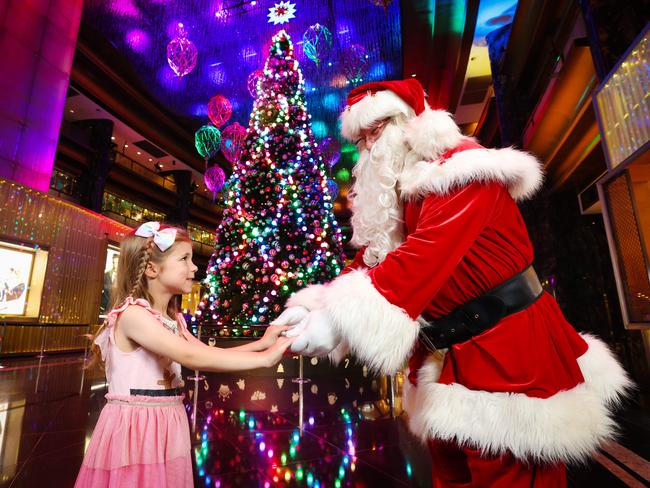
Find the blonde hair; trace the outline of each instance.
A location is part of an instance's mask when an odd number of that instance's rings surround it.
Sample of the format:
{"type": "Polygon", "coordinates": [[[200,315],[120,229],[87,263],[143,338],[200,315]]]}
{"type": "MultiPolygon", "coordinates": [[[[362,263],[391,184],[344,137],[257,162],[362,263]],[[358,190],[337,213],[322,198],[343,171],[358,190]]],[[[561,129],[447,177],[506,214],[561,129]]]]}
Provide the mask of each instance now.
{"type": "MultiPolygon", "coordinates": [[[[135,230],[125,237],[120,244],[120,251],[116,274],[109,301],[108,312],[120,306],[130,297],[134,299],[144,299],[153,305],[153,300],[149,292],[145,272],[149,263],[161,264],[173,248],[179,241],[192,243],[189,235],[184,228],[161,223],[159,230],[168,229],[176,229],[176,235],[174,244],[164,252],[160,250],[151,237],[141,237],[135,235],[135,230]]],[[[93,357],[86,367],[90,367],[98,362],[101,363],[101,356],[98,345],[92,344],[93,357]]],[[[169,317],[175,317],[179,310],[177,300],[173,299],[168,303],[167,313],[169,317]]],[[[95,335],[86,336],[92,341],[104,330],[108,323],[108,314],[95,335]]]]}

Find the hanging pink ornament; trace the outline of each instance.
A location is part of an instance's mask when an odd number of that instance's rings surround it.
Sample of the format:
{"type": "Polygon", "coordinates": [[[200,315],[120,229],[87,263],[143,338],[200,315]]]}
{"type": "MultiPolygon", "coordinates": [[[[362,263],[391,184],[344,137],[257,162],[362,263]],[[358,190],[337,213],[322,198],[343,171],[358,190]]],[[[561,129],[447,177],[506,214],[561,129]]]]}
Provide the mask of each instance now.
{"type": "Polygon", "coordinates": [[[344,75],[350,83],[356,84],[362,81],[368,69],[368,55],[365,48],[363,46],[356,44],[352,44],[341,54],[341,63],[344,75]]]}
{"type": "Polygon", "coordinates": [[[326,136],[319,144],[320,152],[323,160],[329,167],[333,167],[339,161],[340,155],[341,146],[339,142],[336,138],[330,136],[326,136]]]}
{"type": "Polygon", "coordinates": [[[235,163],[240,157],[244,147],[244,143],[246,136],[246,130],[243,126],[236,122],[225,128],[222,132],[222,136],[221,151],[230,163],[235,163]]]}
{"type": "Polygon", "coordinates": [[[172,70],[180,77],[187,75],[196,67],[198,51],[193,42],[188,39],[182,23],[178,23],[178,36],[170,41],[167,47],[167,60],[172,70]]]}
{"type": "Polygon", "coordinates": [[[216,193],[223,187],[226,178],[225,173],[221,167],[215,165],[207,169],[204,175],[204,182],[207,189],[213,193],[213,198],[216,198],[216,193]]]}
{"type": "Polygon", "coordinates": [[[217,127],[220,127],[228,121],[232,114],[232,106],[229,100],[225,97],[221,95],[216,95],[209,100],[208,107],[208,115],[213,124],[217,127]]]}
{"type": "Polygon", "coordinates": [[[258,82],[264,75],[263,69],[259,69],[252,72],[248,77],[247,82],[247,86],[249,93],[253,98],[257,98],[257,88],[258,82]]]}

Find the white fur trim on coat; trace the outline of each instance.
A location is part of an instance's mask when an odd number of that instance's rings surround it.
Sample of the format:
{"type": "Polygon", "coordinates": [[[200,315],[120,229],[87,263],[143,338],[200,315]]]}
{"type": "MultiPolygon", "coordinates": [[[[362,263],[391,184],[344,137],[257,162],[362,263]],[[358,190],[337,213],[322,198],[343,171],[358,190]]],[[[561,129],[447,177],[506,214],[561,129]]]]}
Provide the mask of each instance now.
{"type": "Polygon", "coordinates": [[[414,153],[418,155],[419,159],[430,161],[437,159],[441,154],[459,144],[463,137],[462,133],[448,112],[440,110],[434,110],[426,107],[425,111],[420,115],[409,120],[404,132],[406,141],[414,153]]]}
{"type": "Polygon", "coordinates": [[[361,129],[366,129],[370,127],[376,122],[382,119],[387,118],[394,117],[401,114],[407,117],[413,117],[415,113],[411,107],[393,92],[389,90],[384,90],[367,96],[350,107],[346,107],[340,117],[342,122],[341,131],[342,136],[353,142],[357,140],[361,129]]]}
{"type": "Polygon", "coordinates": [[[540,164],[536,158],[528,153],[510,148],[498,149],[479,148],[457,152],[447,159],[442,164],[438,161],[419,161],[407,166],[399,177],[401,195],[403,199],[417,198],[430,193],[444,195],[456,189],[474,182],[500,182],[507,186],[512,197],[516,200],[522,200],[532,197],[543,183],[543,172],[540,164]]]}
{"type": "Polygon", "coordinates": [[[286,307],[301,306],[311,311],[322,307],[322,300],[324,295],[325,285],[317,284],[305,287],[293,295],[287,300],[286,307]]]}
{"type": "MultiPolygon", "coordinates": [[[[404,310],[390,303],[376,290],[366,272],[361,270],[355,270],[340,276],[325,286],[322,305],[341,339],[341,344],[329,355],[333,362],[338,362],[348,351],[375,372],[386,374],[393,374],[402,368],[407,360],[418,337],[419,329],[418,323],[410,318],[404,310]]],[[[309,295],[301,290],[287,301],[289,306],[304,305],[303,299],[309,295]]]]}
{"type": "Polygon", "coordinates": [[[424,441],[431,439],[447,440],[481,449],[485,454],[498,455],[509,452],[519,459],[528,462],[582,462],[592,455],[602,442],[614,436],[617,429],[610,410],[627,394],[633,384],[606,345],[594,336],[582,335],[588,344],[588,350],[577,360],[585,381],[570,390],[562,391],[546,399],[529,397],[523,394],[479,391],[470,390],[459,384],[437,384],[442,363],[430,356],[418,373],[417,388],[405,381],[404,405],[409,417],[409,429],[424,441]]]}

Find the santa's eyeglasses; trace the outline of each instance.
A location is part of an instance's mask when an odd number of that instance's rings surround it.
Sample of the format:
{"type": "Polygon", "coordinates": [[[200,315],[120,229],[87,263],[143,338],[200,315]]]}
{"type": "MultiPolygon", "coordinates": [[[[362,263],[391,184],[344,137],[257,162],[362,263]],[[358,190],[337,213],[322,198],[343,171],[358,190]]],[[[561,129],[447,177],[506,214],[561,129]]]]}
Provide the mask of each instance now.
{"type": "Polygon", "coordinates": [[[365,142],[366,148],[368,149],[380,138],[382,134],[384,129],[390,120],[391,119],[383,119],[378,121],[369,128],[365,128],[360,130],[360,137],[354,142],[357,146],[363,142],[365,142]]]}

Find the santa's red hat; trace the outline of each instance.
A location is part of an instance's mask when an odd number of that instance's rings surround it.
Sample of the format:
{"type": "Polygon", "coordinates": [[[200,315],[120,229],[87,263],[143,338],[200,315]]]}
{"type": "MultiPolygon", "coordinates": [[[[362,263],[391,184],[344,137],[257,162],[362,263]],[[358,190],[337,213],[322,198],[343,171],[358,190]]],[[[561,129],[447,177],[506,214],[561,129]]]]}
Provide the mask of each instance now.
{"type": "Polygon", "coordinates": [[[367,96],[372,96],[380,92],[388,90],[392,92],[413,109],[416,115],[420,115],[425,110],[425,94],[422,85],[415,79],[411,78],[406,80],[400,80],[373,82],[367,83],[352,90],[347,97],[347,106],[351,107],[367,96]]]}
{"type": "Polygon", "coordinates": [[[351,141],[357,139],[360,130],[371,126],[379,120],[396,116],[402,114],[408,118],[419,115],[426,109],[425,94],[421,84],[415,78],[404,80],[383,81],[367,83],[353,89],[347,97],[347,106],[341,117],[342,121],[342,135],[351,141]]]}
{"type": "Polygon", "coordinates": [[[361,130],[369,128],[382,119],[391,118],[401,115],[409,121],[404,134],[411,147],[424,157],[432,158],[458,143],[461,137],[460,131],[449,114],[444,111],[431,109],[426,102],[424,89],[418,80],[412,78],[404,80],[383,81],[367,83],[353,89],[348,95],[347,106],[341,116],[342,125],[341,132],[344,137],[352,142],[358,140],[361,130]]]}

